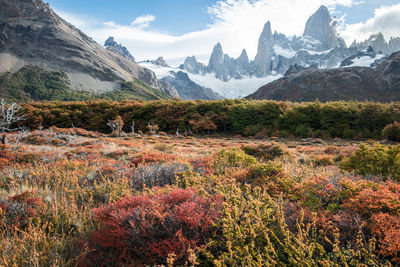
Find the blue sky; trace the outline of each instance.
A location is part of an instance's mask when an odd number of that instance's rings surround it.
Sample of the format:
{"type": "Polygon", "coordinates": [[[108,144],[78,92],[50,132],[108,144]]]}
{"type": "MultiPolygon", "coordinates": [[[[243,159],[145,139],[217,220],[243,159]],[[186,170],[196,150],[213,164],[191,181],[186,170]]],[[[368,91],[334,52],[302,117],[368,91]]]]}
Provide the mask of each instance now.
{"type": "Polygon", "coordinates": [[[302,33],[307,18],[318,9],[321,4],[327,5],[333,16],[337,16],[341,22],[341,34],[348,44],[354,39],[363,40],[373,33],[383,32],[386,38],[393,36],[400,36],[400,0],[217,0],[76,0],[44,0],[50,3],[51,7],[64,18],[101,43],[111,35],[128,48],[137,59],[142,60],[163,56],[175,65],[182,62],[185,57],[193,54],[205,62],[216,42],[221,42],[225,52],[237,57],[244,47],[252,58],[256,54],[257,40],[264,24],[267,20],[271,20],[272,28],[289,36],[302,33]]]}
{"type": "Polygon", "coordinates": [[[44,0],[49,3],[54,9],[76,14],[87,15],[100,21],[113,21],[122,24],[129,24],[138,17],[149,14],[156,16],[157,20],[152,23],[152,28],[158,29],[173,34],[183,34],[189,32],[196,31],[204,29],[205,25],[212,23],[212,19],[207,12],[208,7],[218,2],[214,0],[121,0],[54,0],[44,0]]]}

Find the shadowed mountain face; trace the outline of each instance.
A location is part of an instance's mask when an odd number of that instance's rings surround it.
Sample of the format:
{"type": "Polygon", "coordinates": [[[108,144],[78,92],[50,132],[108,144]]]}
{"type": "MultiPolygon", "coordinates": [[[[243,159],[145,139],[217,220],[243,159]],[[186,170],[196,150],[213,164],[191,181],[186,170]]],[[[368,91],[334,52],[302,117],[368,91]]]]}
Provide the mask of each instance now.
{"type": "Polygon", "coordinates": [[[72,90],[86,90],[98,93],[120,88],[120,82],[129,81],[135,78],[141,80],[162,91],[166,91],[162,83],[156,79],[152,72],[138,65],[132,60],[104,48],[89,37],[54,13],[48,5],[39,0],[0,0],[0,72],[16,72],[25,65],[36,65],[50,69],[63,71],[67,74],[72,90]]]}
{"type": "Polygon", "coordinates": [[[161,80],[169,83],[175,87],[179,95],[182,100],[214,100],[222,98],[210,89],[199,85],[194,82],[189,78],[188,74],[181,71],[179,71],[176,73],[172,72],[171,75],[164,78],[161,80]]]}
{"type": "Polygon", "coordinates": [[[375,68],[363,67],[355,67],[319,70],[307,70],[292,74],[275,81],[262,87],[255,93],[247,97],[249,99],[267,99],[278,100],[301,101],[313,101],[317,99],[321,101],[354,100],[359,100],[361,101],[370,100],[383,102],[400,101],[400,51],[393,54],[384,62],[375,68]]]}

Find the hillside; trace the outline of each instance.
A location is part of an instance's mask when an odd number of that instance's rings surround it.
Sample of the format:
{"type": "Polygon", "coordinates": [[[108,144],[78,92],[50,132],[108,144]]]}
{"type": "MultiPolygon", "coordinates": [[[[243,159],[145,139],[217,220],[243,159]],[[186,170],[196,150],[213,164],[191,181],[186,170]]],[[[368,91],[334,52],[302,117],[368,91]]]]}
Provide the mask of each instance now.
{"type": "MultiPolygon", "coordinates": [[[[96,94],[108,93],[121,88],[121,83],[135,80],[140,80],[160,91],[168,93],[169,88],[157,79],[153,72],[140,66],[133,61],[104,48],[82,32],[61,18],[46,4],[39,0],[31,0],[27,1],[19,0],[0,0],[0,73],[8,72],[15,73],[27,65],[34,65],[56,72],[61,71],[66,75],[62,79],[68,81],[68,88],[77,91],[86,91],[96,94]]],[[[137,96],[141,99],[144,96],[137,96]]],[[[51,86],[46,89],[51,90],[51,86]]]]}
{"type": "Polygon", "coordinates": [[[395,52],[388,59],[375,68],[365,67],[350,67],[321,70],[308,70],[292,73],[280,79],[261,87],[258,91],[245,98],[252,99],[267,99],[285,101],[313,101],[317,99],[324,102],[329,101],[348,100],[391,102],[400,100],[400,52],[395,52]]]}

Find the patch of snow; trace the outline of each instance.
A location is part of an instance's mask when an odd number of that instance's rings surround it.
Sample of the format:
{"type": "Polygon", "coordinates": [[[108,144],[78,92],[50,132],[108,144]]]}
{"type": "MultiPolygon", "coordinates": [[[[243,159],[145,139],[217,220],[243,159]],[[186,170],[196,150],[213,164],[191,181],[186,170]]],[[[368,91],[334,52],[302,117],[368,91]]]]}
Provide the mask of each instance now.
{"type": "Polygon", "coordinates": [[[306,49],[301,49],[297,51],[304,51],[311,55],[322,55],[330,53],[333,49],[328,50],[320,52],[308,50],[306,49]]]}
{"type": "Polygon", "coordinates": [[[187,71],[175,68],[160,67],[149,62],[139,62],[140,65],[153,71],[156,75],[158,79],[161,79],[168,76],[171,76],[170,71],[176,72],[181,71],[187,73],[190,79],[194,82],[204,87],[209,88],[221,96],[225,98],[232,99],[237,99],[242,98],[251,94],[258,90],[261,87],[283,76],[279,74],[270,76],[264,78],[248,77],[241,79],[231,79],[227,82],[222,81],[216,78],[214,73],[208,73],[205,75],[188,73],[187,71]]]}
{"type": "Polygon", "coordinates": [[[224,82],[216,78],[215,79],[215,74],[211,73],[204,75],[197,75],[188,73],[190,79],[201,86],[206,87],[211,89],[220,95],[225,98],[232,99],[237,99],[242,98],[251,94],[257,91],[261,87],[273,81],[282,77],[282,75],[278,75],[270,76],[264,78],[248,77],[239,80],[237,79],[232,79],[228,82],[224,82]]]}
{"type": "Polygon", "coordinates": [[[377,54],[376,57],[373,58],[369,56],[365,56],[358,58],[352,60],[353,64],[352,63],[349,67],[357,66],[366,67],[371,67],[371,66],[375,61],[383,58],[385,56],[382,54],[377,54]]]}
{"type": "Polygon", "coordinates": [[[308,36],[301,36],[299,39],[304,43],[308,43],[316,45],[321,44],[321,41],[318,40],[312,37],[308,36]]]}
{"type": "Polygon", "coordinates": [[[278,55],[282,56],[286,58],[293,58],[295,56],[296,52],[291,49],[285,49],[278,45],[274,45],[274,50],[276,55],[278,55]]]}
{"type": "Polygon", "coordinates": [[[138,64],[144,67],[153,71],[158,79],[161,79],[165,77],[172,76],[170,73],[172,71],[176,72],[180,70],[174,68],[168,67],[162,67],[154,64],[150,62],[139,62],[138,64]]]}

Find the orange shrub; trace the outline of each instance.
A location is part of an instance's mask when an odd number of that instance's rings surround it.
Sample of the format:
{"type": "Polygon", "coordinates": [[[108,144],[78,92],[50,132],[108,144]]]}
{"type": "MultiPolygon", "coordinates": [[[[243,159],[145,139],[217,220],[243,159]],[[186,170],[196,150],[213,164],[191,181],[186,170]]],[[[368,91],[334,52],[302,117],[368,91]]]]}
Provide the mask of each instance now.
{"type": "Polygon", "coordinates": [[[371,231],[375,236],[378,242],[379,251],[383,256],[388,257],[398,264],[400,264],[400,217],[391,215],[387,213],[379,213],[372,216],[370,225],[371,231]]]}

